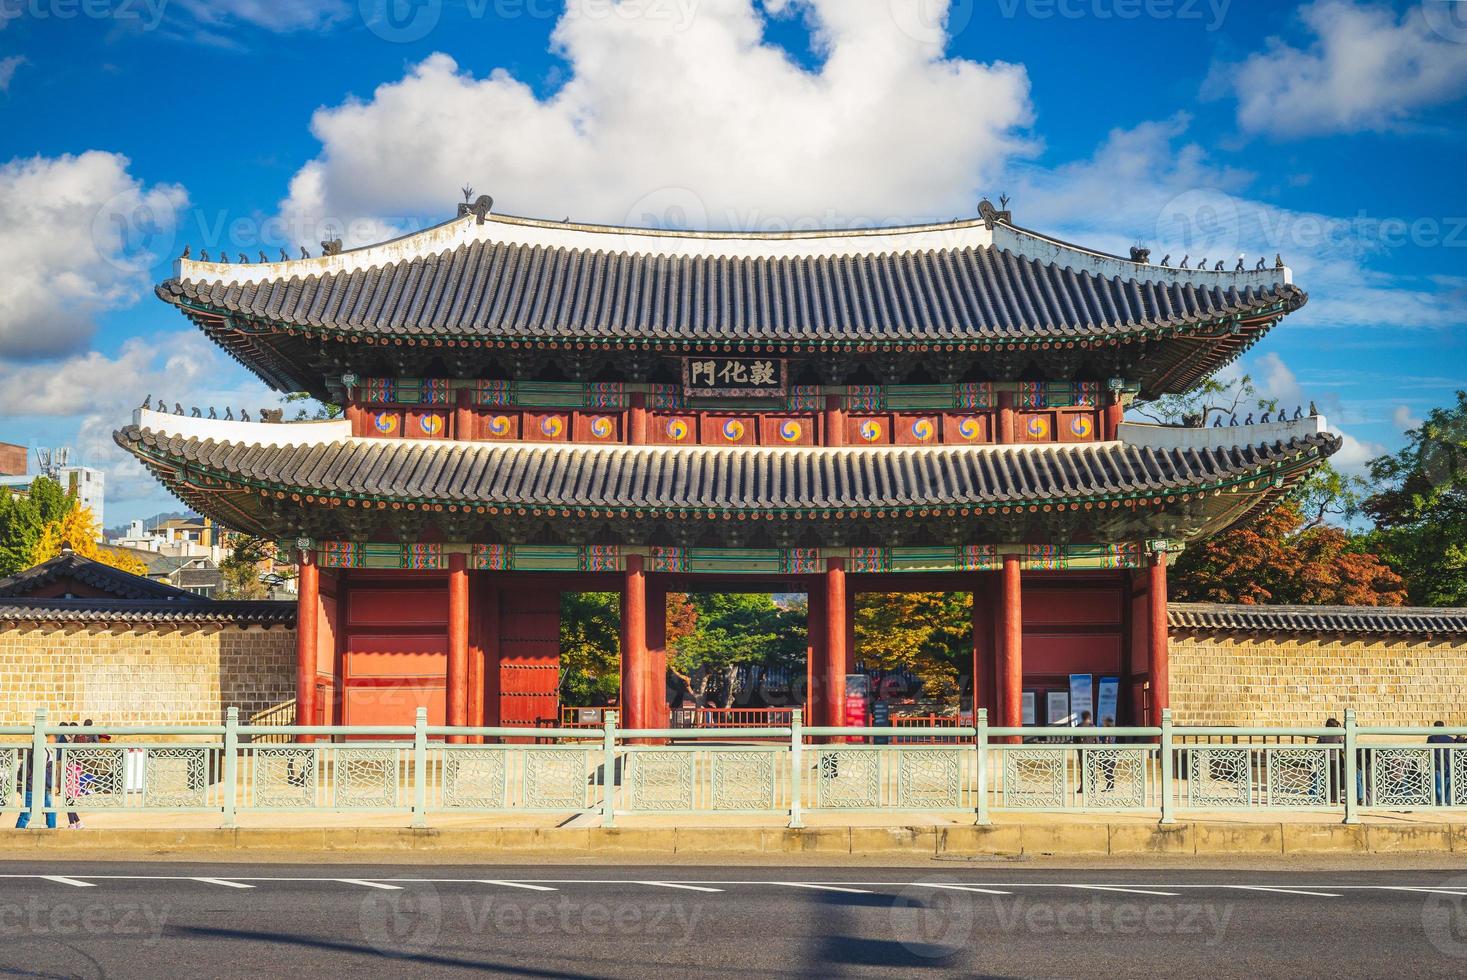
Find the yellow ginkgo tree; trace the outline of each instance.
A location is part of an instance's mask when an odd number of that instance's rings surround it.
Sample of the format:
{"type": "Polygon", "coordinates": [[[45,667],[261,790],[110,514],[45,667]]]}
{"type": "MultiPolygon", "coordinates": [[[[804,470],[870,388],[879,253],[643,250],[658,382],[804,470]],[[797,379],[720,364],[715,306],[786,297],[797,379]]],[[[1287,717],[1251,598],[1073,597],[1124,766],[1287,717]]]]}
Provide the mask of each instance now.
{"type": "Polygon", "coordinates": [[[136,575],[146,575],[147,567],[141,560],[127,553],[101,547],[98,542],[100,535],[98,524],[90,509],[77,502],[58,519],[50,521],[43,526],[32,556],[32,564],[39,564],[56,557],[67,549],[82,557],[102,563],[136,575]]]}

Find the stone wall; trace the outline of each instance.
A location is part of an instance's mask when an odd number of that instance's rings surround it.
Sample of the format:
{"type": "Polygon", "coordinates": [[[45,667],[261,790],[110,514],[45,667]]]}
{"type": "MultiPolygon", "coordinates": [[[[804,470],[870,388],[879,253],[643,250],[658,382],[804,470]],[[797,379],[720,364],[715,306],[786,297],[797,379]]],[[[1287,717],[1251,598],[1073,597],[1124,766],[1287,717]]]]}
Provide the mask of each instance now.
{"type": "Polygon", "coordinates": [[[1331,716],[1343,719],[1345,708],[1354,708],[1360,725],[1428,725],[1439,719],[1450,725],[1467,725],[1467,635],[1432,636],[1383,636],[1223,630],[1174,630],[1170,639],[1171,710],[1176,724],[1244,726],[1318,726],[1331,716]]]}
{"type": "Polygon", "coordinates": [[[94,720],[98,724],[147,724],[196,725],[221,723],[226,707],[237,706],[243,721],[295,698],[295,632],[291,628],[230,625],[165,630],[155,627],[22,625],[0,630],[0,726],[29,723],[37,707],[45,707],[51,718],[64,721],[94,720]]]}

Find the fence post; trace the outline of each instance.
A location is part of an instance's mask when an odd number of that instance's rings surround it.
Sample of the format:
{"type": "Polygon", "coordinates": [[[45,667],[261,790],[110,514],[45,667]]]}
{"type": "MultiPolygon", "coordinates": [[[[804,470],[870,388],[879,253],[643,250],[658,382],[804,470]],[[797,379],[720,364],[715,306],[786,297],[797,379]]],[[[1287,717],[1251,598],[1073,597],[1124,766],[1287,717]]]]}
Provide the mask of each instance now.
{"type": "Polygon", "coordinates": [[[229,830],[236,826],[238,727],[238,706],[229,706],[226,711],[223,744],[222,777],[221,783],[222,801],[222,826],[229,830]]]}
{"type": "Polygon", "coordinates": [[[616,755],[616,729],[617,711],[605,711],[603,717],[603,764],[602,787],[603,795],[601,813],[603,827],[615,827],[616,755]]]}
{"type": "Polygon", "coordinates": [[[1173,811],[1175,794],[1173,766],[1174,762],[1172,720],[1170,707],[1162,709],[1160,750],[1161,757],[1162,824],[1171,824],[1175,822],[1173,811]]]}
{"type": "Polygon", "coordinates": [[[46,766],[47,744],[45,732],[47,713],[45,707],[38,707],[35,713],[31,752],[30,788],[30,824],[38,828],[42,825],[37,822],[42,819],[46,793],[46,766]]]}
{"type": "Polygon", "coordinates": [[[1357,722],[1354,708],[1347,708],[1345,712],[1344,757],[1343,773],[1345,786],[1340,787],[1345,809],[1344,824],[1359,824],[1357,786],[1357,722]]]}
{"type": "Polygon", "coordinates": [[[790,764],[791,768],[791,802],[789,827],[796,829],[803,827],[802,810],[803,767],[802,757],[803,753],[803,712],[801,708],[793,708],[791,718],[790,764]]]}
{"type": "Polygon", "coordinates": [[[976,770],[977,782],[977,825],[990,825],[987,785],[988,779],[988,753],[989,749],[988,722],[987,708],[981,708],[976,711],[976,738],[977,760],[976,770]]]}
{"type": "Polygon", "coordinates": [[[427,781],[427,707],[418,707],[415,714],[413,760],[414,758],[414,800],[412,818],[412,827],[417,828],[426,827],[427,781]]]}

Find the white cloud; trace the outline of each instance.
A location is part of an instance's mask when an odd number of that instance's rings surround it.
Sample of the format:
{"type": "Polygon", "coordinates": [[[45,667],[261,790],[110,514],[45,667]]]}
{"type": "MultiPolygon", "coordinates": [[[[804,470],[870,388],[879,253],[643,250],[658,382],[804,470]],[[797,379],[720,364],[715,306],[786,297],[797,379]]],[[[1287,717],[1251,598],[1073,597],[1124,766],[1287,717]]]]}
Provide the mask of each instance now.
{"type": "Polygon", "coordinates": [[[18,158],[0,165],[0,269],[5,269],[4,286],[0,290],[0,358],[55,356],[82,349],[92,336],[97,314],[134,303],[150,284],[149,269],[171,247],[178,213],[188,199],[181,186],[160,184],[148,187],[128,173],[128,158],[113,153],[90,151],[74,156],[18,158]]]}
{"type": "Polygon", "coordinates": [[[93,350],[47,364],[0,360],[0,415],[11,424],[61,420],[75,425],[75,438],[70,443],[74,462],[106,471],[108,503],[147,500],[162,506],[172,499],[150,475],[114,443],[111,432],[129,423],[132,410],[148,395],[182,403],[184,408],[217,406],[221,414],[225,406],[247,407],[253,416],[260,406],[274,407],[280,398],[244,373],[198,331],[187,329],[154,336],[130,338],[114,358],[93,350]]]}
{"type": "Polygon", "coordinates": [[[1270,38],[1265,49],[1235,64],[1218,64],[1204,90],[1212,95],[1229,89],[1238,99],[1237,120],[1245,130],[1282,138],[1388,129],[1400,126],[1422,108],[1455,100],[1467,93],[1466,25],[1462,37],[1450,37],[1429,17],[1446,18],[1447,3],[1436,3],[1441,11],[1429,11],[1416,3],[1398,16],[1387,6],[1340,0],[1319,0],[1298,12],[1314,39],[1306,49],[1295,48],[1278,37],[1270,38]]]}
{"type": "Polygon", "coordinates": [[[1405,404],[1399,404],[1392,411],[1392,424],[1402,432],[1419,427],[1423,420],[1415,416],[1409,406],[1405,404]]]}
{"type": "MultiPolygon", "coordinates": [[[[0,58],[0,93],[6,93],[18,68],[28,61],[24,56],[17,55],[0,58]]],[[[4,20],[0,18],[0,27],[4,24],[4,20]]]]}
{"type": "Polygon", "coordinates": [[[349,16],[354,5],[344,0],[173,0],[203,26],[227,27],[233,24],[244,23],[275,32],[289,32],[299,30],[319,30],[340,22],[349,16]]]}
{"type": "MultiPolygon", "coordinates": [[[[941,0],[803,0],[824,63],[808,72],[762,38],[770,14],[750,0],[704,0],[695,4],[642,4],[643,16],[606,16],[606,0],[572,0],[553,33],[552,45],[570,64],[570,80],[545,99],[504,70],[476,78],[445,54],[434,54],[370,97],[318,110],[311,125],[322,151],[295,176],[283,212],[306,227],[330,218],[339,226],[370,217],[400,227],[406,215],[447,213],[465,181],[494,196],[501,211],[555,218],[754,229],[967,214],[1010,156],[1031,149],[1019,131],[1030,119],[1028,76],[1020,66],[945,58],[938,42],[897,26],[904,14],[914,23],[932,23],[941,0]]],[[[347,238],[358,243],[381,230],[373,221],[347,238]]]]}
{"type": "Polygon", "coordinates": [[[1313,401],[1318,401],[1328,421],[1330,431],[1342,439],[1343,445],[1329,461],[1335,468],[1349,475],[1365,475],[1369,461],[1387,452],[1387,447],[1377,442],[1359,439],[1343,428],[1336,417],[1345,413],[1345,407],[1337,393],[1332,391],[1306,393],[1295,373],[1277,353],[1269,352],[1252,359],[1246,367],[1250,372],[1261,396],[1277,400],[1281,408],[1292,414],[1292,407],[1306,405],[1313,401]]]}
{"type": "Polygon", "coordinates": [[[1295,273],[1295,282],[1311,294],[1309,305],[1286,321],[1286,328],[1345,327],[1405,329],[1457,327],[1467,323],[1464,283],[1457,278],[1392,275],[1370,268],[1370,261],[1401,245],[1440,245],[1461,232],[1445,220],[1382,221],[1380,216],[1342,218],[1281,207],[1250,197],[1254,174],[1215,163],[1201,146],[1187,139],[1190,117],[1181,114],[1112,131],[1090,157],[1050,169],[1016,165],[1003,185],[1011,188],[1016,222],[1124,256],[1132,243],[1150,246],[1154,263],[1168,256],[1174,266],[1186,257],[1193,267],[1204,258],[1212,268],[1219,259],[1231,270],[1241,254],[1250,269],[1261,256],[1270,267],[1279,254],[1295,273]]]}

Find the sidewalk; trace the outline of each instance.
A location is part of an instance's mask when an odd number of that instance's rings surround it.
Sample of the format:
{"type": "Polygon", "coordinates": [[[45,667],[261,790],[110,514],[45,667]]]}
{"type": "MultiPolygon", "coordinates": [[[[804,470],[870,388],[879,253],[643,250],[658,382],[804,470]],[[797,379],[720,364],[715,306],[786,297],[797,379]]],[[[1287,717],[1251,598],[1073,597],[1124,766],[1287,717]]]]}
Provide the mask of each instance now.
{"type": "Polygon", "coordinates": [[[1467,865],[1467,814],[1368,813],[1354,826],[1326,814],[1179,814],[1175,824],[1161,827],[1153,816],[1035,813],[996,813],[991,826],[976,827],[970,815],[913,814],[896,824],[888,814],[808,814],[805,829],[790,830],[782,817],[698,817],[696,827],[686,815],[619,816],[615,828],[602,828],[599,815],[454,815],[430,818],[428,828],[407,828],[408,815],[350,817],[339,814],[254,814],[242,817],[238,829],[219,829],[216,814],[173,816],[162,822],[153,814],[86,815],[87,829],[73,831],[0,830],[0,858],[159,858],[308,860],[333,855],[357,858],[415,855],[425,860],[504,858],[582,860],[629,855],[663,858],[675,855],[710,856],[802,855],[903,857],[918,860],[977,858],[1150,856],[1168,858],[1220,856],[1363,855],[1435,855],[1467,865]]]}

